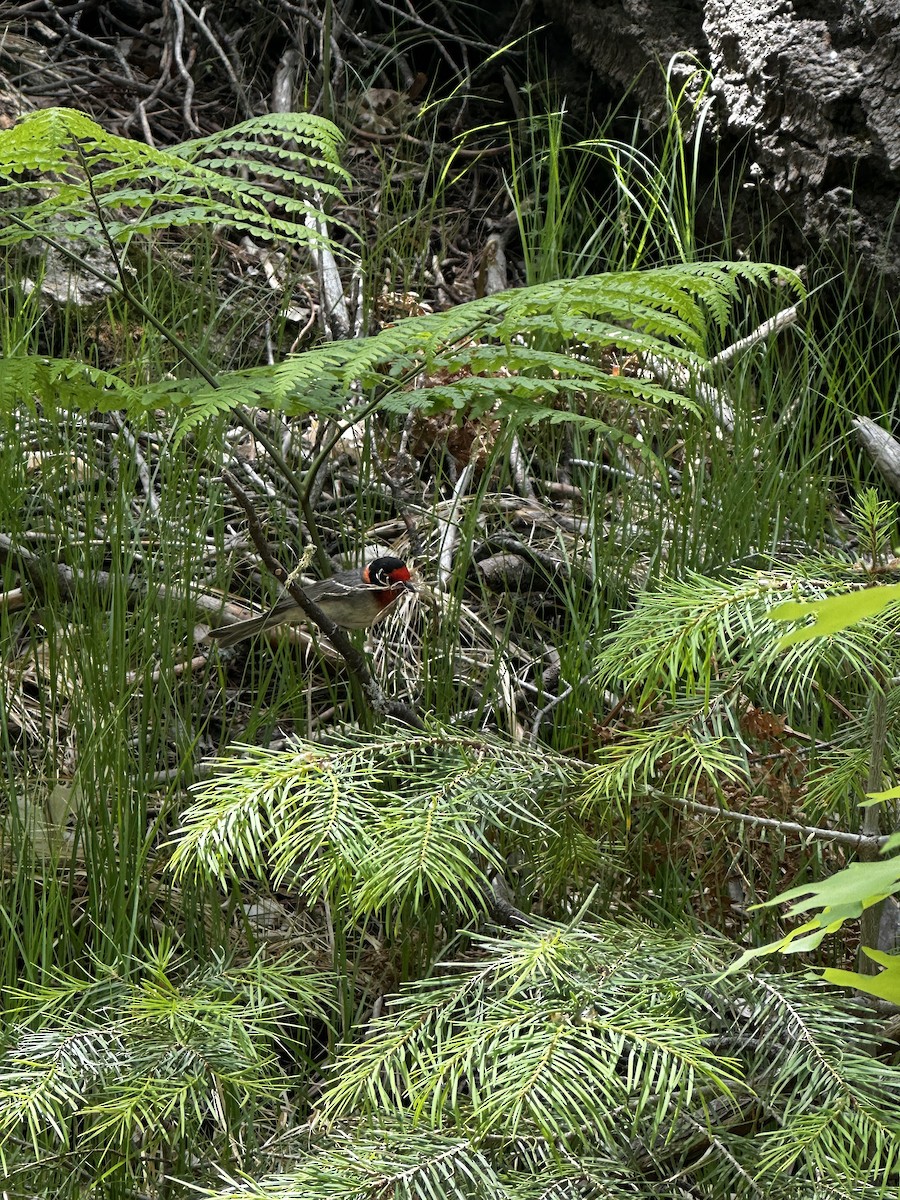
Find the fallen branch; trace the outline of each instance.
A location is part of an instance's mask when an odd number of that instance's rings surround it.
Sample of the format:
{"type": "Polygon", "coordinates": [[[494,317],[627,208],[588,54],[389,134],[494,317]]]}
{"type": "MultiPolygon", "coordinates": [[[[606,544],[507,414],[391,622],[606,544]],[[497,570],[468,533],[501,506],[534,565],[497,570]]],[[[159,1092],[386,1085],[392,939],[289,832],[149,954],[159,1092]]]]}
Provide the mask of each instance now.
{"type": "MultiPolygon", "coordinates": [[[[727,433],[733,433],[735,421],[733,409],[721,392],[712,385],[697,377],[685,366],[659,356],[645,355],[644,360],[645,366],[650,370],[657,380],[665,386],[686,392],[692,388],[696,399],[709,410],[720,427],[727,433]]],[[[725,348],[702,366],[703,374],[711,369],[725,364],[745,350],[767,339],[795,322],[798,314],[796,306],[792,306],[763,322],[750,334],[725,348]]]]}
{"type": "Polygon", "coordinates": [[[855,416],[850,419],[861,444],[878,470],[895,493],[900,494],[900,443],[886,430],[866,416],[855,416]]]}
{"type": "Polygon", "coordinates": [[[753,331],[748,335],[725,348],[709,361],[709,366],[713,367],[723,365],[742,352],[778,333],[784,328],[796,322],[798,314],[797,306],[791,306],[763,322],[753,331]]]}

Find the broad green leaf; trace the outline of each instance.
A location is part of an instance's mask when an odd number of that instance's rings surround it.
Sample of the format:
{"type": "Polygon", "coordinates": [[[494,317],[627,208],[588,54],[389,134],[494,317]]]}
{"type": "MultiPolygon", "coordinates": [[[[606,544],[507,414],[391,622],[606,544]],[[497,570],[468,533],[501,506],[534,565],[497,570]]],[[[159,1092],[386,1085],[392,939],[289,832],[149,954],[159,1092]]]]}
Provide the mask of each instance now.
{"type": "Polygon", "coordinates": [[[826,879],[799,885],[754,907],[770,907],[803,897],[791,906],[787,915],[794,916],[820,907],[823,916],[846,910],[845,920],[857,916],[866,908],[900,889],[900,857],[868,863],[854,863],[826,879]]]}
{"type": "Polygon", "coordinates": [[[866,807],[872,804],[894,799],[900,799],[900,787],[896,787],[884,791],[872,792],[867,793],[868,800],[861,805],[861,807],[866,807]]]}
{"type": "Polygon", "coordinates": [[[762,946],[749,949],[724,973],[723,977],[742,968],[753,959],[775,953],[801,953],[815,949],[827,934],[836,932],[845,921],[858,918],[864,910],[900,889],[900,856],[869,863],[855,863],[824,880],[800,885],[752,907],[756,908],[771,907],[803,896],[787,911],[790,917],[815,909],[820,909],[810,920],[790,931],[782,938],[762,946]]]}
{"type": "Polygon", "coordinates": [[[816,949],[827,934],[838,929],[844,918],[840,918],[832,925],[823,925],[819,919],[815,918],[791,931],[782,938],[764,945],[748,949],[721,975],[722,979],[742,969],[753,959],[779,952],[783,954],[807,952],[816,949]]]}
{"type": "Polygon", "coordinates": [[[891,1003],[900,1005],[900,955],[893,955],[868,947],[863,947],[863,954],[886,969],[874,976],[833,968],[826,969],[823,974],[826,981],[840,986],[844,986],[876,996],[891,1003]]]}
{"type": "Polygon", "coordinates": [[[815,621],[789,633],[779,642],[779,648],[783,649],[799,642],[836,633],[868,617],[876,615],[890,604],[900,600],[900,584],[878,586],[810,602],[793,601],[785,602],[772,609],[769,615],[776,620],[800,620],[814,615],[815,621]]]}

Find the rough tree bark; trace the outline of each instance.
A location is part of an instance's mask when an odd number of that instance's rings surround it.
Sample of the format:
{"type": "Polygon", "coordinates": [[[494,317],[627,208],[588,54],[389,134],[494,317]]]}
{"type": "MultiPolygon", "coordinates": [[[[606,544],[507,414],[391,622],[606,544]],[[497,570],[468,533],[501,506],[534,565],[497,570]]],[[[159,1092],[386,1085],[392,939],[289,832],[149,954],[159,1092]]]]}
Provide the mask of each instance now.
{"type": "Polygon", "coordinates": [[[890,287],[900,283],[900,4],[895,0],[593,0],[545,0],[545,13],[565,30],[574,51],[613,95],[629,91],[649,125],[665,119],[664,67],[674,55],[693,56],[712,71],[718,119],[707,126],[707,138],[721,138],[725,148],[746,147],[746,200],[762,201],[778,233],[802,256],[804,244],[849,247],[864,275],[879,274],[890,287]]]}

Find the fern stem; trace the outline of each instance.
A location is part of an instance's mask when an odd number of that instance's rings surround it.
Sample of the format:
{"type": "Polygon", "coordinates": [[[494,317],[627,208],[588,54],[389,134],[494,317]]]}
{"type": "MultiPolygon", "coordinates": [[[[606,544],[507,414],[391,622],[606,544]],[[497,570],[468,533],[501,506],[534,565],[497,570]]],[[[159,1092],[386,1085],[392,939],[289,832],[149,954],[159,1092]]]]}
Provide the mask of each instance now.
{"type": "Polygon", "coordinates": [[[332,69],[332,37],[333,15],[332,0],[326,0],[323,14],[322,37],[322,91],[323,113],[326,119],[333,120],[334,104],[331,75],[332,69]]]}

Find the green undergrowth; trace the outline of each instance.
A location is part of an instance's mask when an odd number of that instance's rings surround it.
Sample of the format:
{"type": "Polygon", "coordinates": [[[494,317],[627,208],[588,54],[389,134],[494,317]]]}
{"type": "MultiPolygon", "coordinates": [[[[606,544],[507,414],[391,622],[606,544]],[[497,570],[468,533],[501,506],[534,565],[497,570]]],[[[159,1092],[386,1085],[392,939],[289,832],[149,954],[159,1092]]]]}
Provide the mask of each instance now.
{"type": "MultiPolygon", "coordinates": [[[[863,303],[815,291],[794,325],[709,375],[734,412],[726,428],[694,392],[662,388],[641,374],[641,356],[655,346],[694,366],[799,297],[750,265],[714,268],[721,247],[701,244],[695,137],[707,113],[707,85],[699,75],[674,104],[655,159],[639,136],[569,140],[563,117],[532,115],[503,184],[518,223],[509,253],[523,289],[451,312],[392,318],[356,344],[311,342],[287,359],[294,329],[265,290],[223,278],[214,229],[148,227],[145,239],[111,227],[136,295],[214,377],[213,387],[134,305],[113,294],[88,317],[42,298],[33,241],[9,247],[1,329],[6,402],[0,410],[0,532],[14,548],[0,567],[9,602],[1,605],[3,779],[0,974],[7,1017],[0,1123],[10,1177],[47,1196],[183,1195],[181,1180],[227,1188],[228,1174],[303,1166],[294,1193],[271,1180],[264,1195],[327,1194],[343,1138],[379,1163],[378,1190],[414,1171],[414,1128],[436,1166],[402,1194],[532,1194],[547,1171],[567,1196],[587,1178],[617,1194],[670,1195],[688,1161],[701,1194],[794,1194],[779,1182],[789,1167],[807,1182],[851,1172],[874,1194],[894,1170],[890,1140],[876,1118],[874,1060],[840,1062],[842,1010],[805,982],[735,984],[717,1016],[713,980],[729,961],[726,943],[699,935],[702,924],[738,939],[771,935],[772,915],[735,919],[722,882],[752,865],[749,902],[783,885],[784,873],[833,865],[818,849],[803,861],[781,833],[720,835],[647,798],[592,790],[584,771],[610,760],[620,679],[597,680],[597,654],[646,596],[693,572],[716,581],[833,547],[832,505],[862,462],[847,470],[847,412],[884,412],[895,381],[863,303]],[[370,406],[327,471],[328,499],[313,509],[328,554],[349,563],[376,543],[414,555],[401,508],[416,529],[420,578],[440,596],[384,623],[370,649],[382,686],[420,709],[428,728],[422,738],[381,724],[358,706],[341,664],[282,640],[220,656],[196,632],[210,617],[198,598],[230,595],[262,606],[274,597],[220,476],[235,461],[286,567],[300,552],[298,496],[230,412],[242,404],[296,465],[309,462],[316,429],[351,403],[370,406]],[[482,941],[497,875],[536,927],[482,941]],[[495,587],[482,567],[514,542],[531,547],[526,588],[495,587]],[[729,1131],[704,1145],[680,1141],[682,1112],[704,1126],[711,1105],[729,1113],[729,1131]],[[455,525],[456,548],[443,590],[436,577],[447,520],[455,525]],[[833,1122],[812,1128],[808,1114],[826,1075],[833,1122]],[[609,188],[605,220],[584,198],[586,179],[609,188]],[[757,1106],[772,1060],[778,1071],[770,1109],[757,1106]],[[464,501],[452,511],[453,488],[471,465],[464,501]],[[705,306],[687,304],[691,286],[704,287],[705,306]],[[319,1112],[337,1123],[319,1137],[319,1112]],[[377,1154],[366,1140],[383,1123],[377,1154]]],[[[429,163],[429,187],[410,170],[341,263],[363,273],[364,313],[378,314],[378,296],[422,295],[433,250],[455,238],[460,214],[443,208],[458,162],[429,163]]],[[[309,259],[292,259],[285,279],[308,280],[309,259]]],[[[857,685],[830,679],[839,706],[857,685]]],[[[690,793],[718,805],[727,793],[690,793]]]]}

